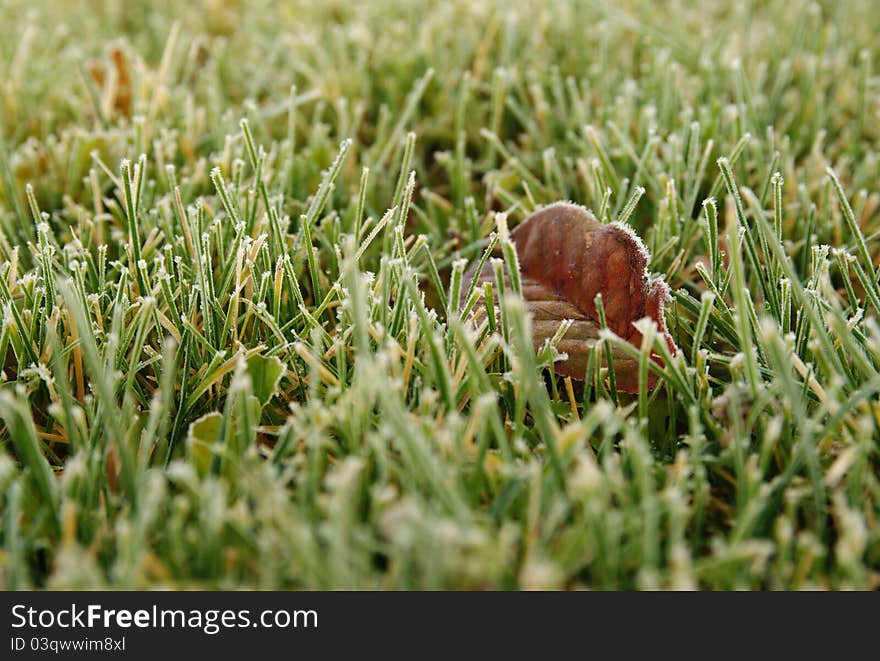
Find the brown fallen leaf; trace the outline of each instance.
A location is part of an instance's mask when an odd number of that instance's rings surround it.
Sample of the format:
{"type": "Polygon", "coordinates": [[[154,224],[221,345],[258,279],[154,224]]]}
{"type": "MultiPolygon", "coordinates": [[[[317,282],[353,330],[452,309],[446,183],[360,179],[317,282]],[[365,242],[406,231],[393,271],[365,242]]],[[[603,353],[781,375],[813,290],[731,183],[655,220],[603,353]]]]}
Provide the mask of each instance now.
{"type": "MultiPolygon", "coordinates": [[[[666,327],[663,311],[664,304],[669,298],[669,288],[662,279],[650,277],[647,268],[649,255],[642,241],[626,226],[616,223],[603,225],[587,210],[574,204],[559,202],[546,207],[533,214],[509,234],[516,248],[520,267],[523,297],[532,319],[532,339],[536,350],[555,334],[564,320],[573,320],[572,324],[557,346],[557,350],[568,355],[567,360],[555,363],[555,372],[579,380],[584,380],[590,352],[598,340],[600,327],[594,299],[601,292],[608,328],[637,347],[641,346],[642,336],[633,322],[645,317],[653,318],[672,355],[676,354],[676,347],[666,327]]],[[[612,348],[612,359],[617,389],[629,393],[638,393],[638,362],[616,346],[612,348]]],[[[462,291],[466,293],[475,276],[477,262],[465,273],[462,291]]],[[[495,281],[493,271],[485,266],[477,282],[495,281]]],[[[478,317],[486,312],[481,298],[473,314],[478,317]]],[[[657,378],[649,372],[648,387],[653,388],[657,378]]],[[[650,357],[662,366],[662,360],[655,352],[650,357]]]]}

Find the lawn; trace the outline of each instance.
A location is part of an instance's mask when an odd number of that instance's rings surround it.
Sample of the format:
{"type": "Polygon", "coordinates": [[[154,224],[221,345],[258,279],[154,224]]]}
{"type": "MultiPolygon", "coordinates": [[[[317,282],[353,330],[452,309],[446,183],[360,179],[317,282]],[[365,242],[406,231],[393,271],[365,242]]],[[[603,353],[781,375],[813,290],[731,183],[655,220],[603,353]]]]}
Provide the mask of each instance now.
{"type": "Polygon", "coordinates": [[[877,589],[880,585],[880,337],[880,122],[880,12],[871,0],[822,1],[612,2],[324,2],[5,0],[0,12],[0,587],[25,588],[682,589],[877,589]],[[641,237],[652,256],[648,269],[671,287],[664,315],[676,354],[649,323],[638,347],[607,328],[599,333],[583,381],[564,377],[557,336],[534,349],[534,323],[514,281],[497,300],[497,316],[483,314],[465,271],[483,259],[489,287],[518,262],[509,233],[535,211],[561,199],[589,207],[602,224],[621,221],[641,237]],[[626,354],[639,376],[634,394],[616,387],[614,352],[626,354]]]}

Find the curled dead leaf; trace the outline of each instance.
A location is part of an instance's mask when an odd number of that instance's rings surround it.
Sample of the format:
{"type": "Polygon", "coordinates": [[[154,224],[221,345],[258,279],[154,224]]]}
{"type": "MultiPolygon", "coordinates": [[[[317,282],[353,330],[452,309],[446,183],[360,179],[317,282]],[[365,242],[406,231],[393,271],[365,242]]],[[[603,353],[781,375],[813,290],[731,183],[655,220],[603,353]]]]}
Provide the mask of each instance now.
{"type": "MultiPolygon", "coordinates": [[[[650,277],[647,269],[649,255],[642,241],[628,227],[617,223],[601,225],[588,210],[574,204],[559,202],[534,213],[511,233],[520,266],[523,297],[532,319],[532,339],[536,350],[555,334],[565,319],[573,322],[557,346],[558,351],[567,355],[567,360],[556,363],[555,369],[558,374],[580,380],[584,380],[589,356],[599,337],[600,327],[595,302],[596,295],[601,293],[608,328],[638,348],[643,338],[633,322],[647,316],[656,322],[658,331],[674,356],[676,347],[666,327],[663,307],[669,296],[669,288],[662,279],[650,277]]],[[[626,393],[638,393],[638,362],[615,346],[611,353],[617,388],[626,393]]],[[[476,274],[476,263],[465,273],[463,291],[467,291],[476,274]]],[[[478,278],[478,288],[483,282],[495,280],[491,269],[485,267],[478,278]]],[[[482,298],[475,309],[475,315],[486,315],[482,298]]],[[[655,386],[656,377],[649,374],[648,388],[655,386]]],[[[662,360],[655,352],[650,357],[662,366],[662,360]]]]}

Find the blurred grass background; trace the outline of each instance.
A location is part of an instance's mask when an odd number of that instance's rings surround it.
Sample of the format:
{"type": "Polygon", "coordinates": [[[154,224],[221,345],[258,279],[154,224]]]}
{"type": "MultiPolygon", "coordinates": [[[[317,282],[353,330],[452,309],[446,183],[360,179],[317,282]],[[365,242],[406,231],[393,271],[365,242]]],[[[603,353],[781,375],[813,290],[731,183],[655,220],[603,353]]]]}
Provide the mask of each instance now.
{"type": "Polygon", "coordinates": [[[5,0],[0,6],[0,299],[4,312],[0,346],[0,582],[4,587],[509,588],[877,588],[880,578],[878,451],[880,336],[877,272],[879,79],[875,44],[880,19],[873,2],[638,2],[222,2],[86,2],[5,0]],[[598,369],[581,392],[549,377],[552,347],[533,355],[521,304],[505,299],[504,328],[477,336],[461,322],[454,275],[491,244],[498,211],[514,226],[536,208],[560,199],[581,202],[606,222],[627,214],[674,293],[667,321],[681,351],[654,392],[618,398],[598,369]]]}

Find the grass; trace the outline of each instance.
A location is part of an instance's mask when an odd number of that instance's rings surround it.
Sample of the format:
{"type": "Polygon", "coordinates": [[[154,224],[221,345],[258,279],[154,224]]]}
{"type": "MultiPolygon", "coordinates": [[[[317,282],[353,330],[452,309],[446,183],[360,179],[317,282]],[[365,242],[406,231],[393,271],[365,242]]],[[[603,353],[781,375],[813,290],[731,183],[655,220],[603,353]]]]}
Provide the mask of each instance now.
{"type": "Polygon", "coordinates": [[[0,5],[0,303],[4,312],[0,341],[0,585],[6,588],[548,588],[875,589],[880,586],[880,329],[878,152],[880,105],[874,2],[718,2],[698,11],[680,2],[440,3],[73,2],[13,0],[0,5]],[[666,321],[681,351],[661,368],[642,349],[605,334],[603,351],[627,351],[661,379],[654,391],[619,395],[597,356],[583,385],[552,378],[553,346],[535,353],[515,284],[502,294],[499,321],[476,333],[459,303],[465,264],[500,250],[513,259],[502,228],[561,198],[588,205],[604,223],[622,218],[642,236],[674,293],[666,321]]]}

